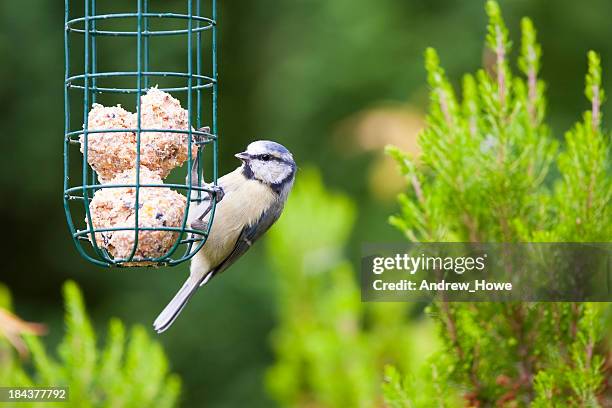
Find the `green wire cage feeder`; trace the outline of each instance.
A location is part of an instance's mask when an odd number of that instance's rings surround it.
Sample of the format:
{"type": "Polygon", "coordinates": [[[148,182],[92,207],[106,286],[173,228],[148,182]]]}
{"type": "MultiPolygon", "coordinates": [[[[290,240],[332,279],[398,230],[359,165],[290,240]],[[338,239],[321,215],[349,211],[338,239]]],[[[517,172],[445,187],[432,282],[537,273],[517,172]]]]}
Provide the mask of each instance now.
{"type": "MultiPolygon", "coordinates": [[[[166,1],[133,0],[135,11],[97,10],[96,0],[73,1],[65,0],[65,129],[64,152],[64,207],[70,232],[78,251],[85,259],[99,266],[173,266],[190,259],[205,243],[211,228],[217,199],[214,186],[217,182],[217,48],[216,1],[186,0],[166,1]],[[189,204],[195,201],[210,203],[207,221],[203,230],[193,228],[189,222],[189,204]],[[123,167],[116,167],[117,174],[103,173],[99,164],[120,162],[123,167]],[[182,165],[182,174],[177,170],[170,175],[176,182],[162,180],[173,168],[182,165]],[[173,158],[173,164],[158,166],[169,157],[173,158]],[[205,173],[210,175],[212,184],[203,183],[205,173]],[[150,164],[151,157],[158,158],[157,168],[150,164]],[[121,106],[134,108],[135,113],[130,113],[121,106]],[[168,116],[173,114],[179,118],[172,122],[168,116]],[[102,215],[108,224],[98,222],[102,215]],[[175,110],[172,114],[163,103],[175,110]],[[106,109],[102,103],[112,106],[106,109]]],[[[102,7],[118,7],[128,2],[106,2],[102,7]]]]}

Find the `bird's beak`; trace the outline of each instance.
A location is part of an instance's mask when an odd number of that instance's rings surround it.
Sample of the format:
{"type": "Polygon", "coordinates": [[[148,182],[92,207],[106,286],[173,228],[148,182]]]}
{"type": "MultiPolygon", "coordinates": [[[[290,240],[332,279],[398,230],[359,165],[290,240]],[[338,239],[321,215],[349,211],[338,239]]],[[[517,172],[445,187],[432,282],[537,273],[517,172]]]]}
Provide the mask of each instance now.
{"type": "Polygon", "coordinates": [[[249,160],[250,156],[248,153],[245,152],[242,152],[235,154],[235,157],[243,161],[249,160]]]}

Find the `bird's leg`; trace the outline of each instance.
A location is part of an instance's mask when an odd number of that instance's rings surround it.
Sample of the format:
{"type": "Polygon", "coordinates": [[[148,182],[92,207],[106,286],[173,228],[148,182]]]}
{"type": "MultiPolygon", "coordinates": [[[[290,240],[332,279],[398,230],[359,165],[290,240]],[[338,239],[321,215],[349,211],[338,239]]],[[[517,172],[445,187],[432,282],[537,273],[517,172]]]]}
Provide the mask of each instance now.
{"type": "MultiPolygon", "coordinates": [[[[207,207],[191,224],[192,228],[199,230],[208,230],[208,222],[203,220],[209,213],[212,209],[213,205],[213,201],[211,198],[207,207]]],[[[222,187],[217,185],[209,184],[206,186],[211,190],[209,194],[214,199],[216,203],[220,202],[224,196],[224,191],[222,187]]]]}
{"type": "MultiPolygon", "coordinates": [[[[200,182],[198,169],[199,165],[199,161],[198,158],[202,156],[202,153],[204,149],[204,144],[202,143],[202,139],[201,135],[195,135],[194,137],[197,144],[197,154],[195,158],[192,157],[192,162],[190,172],[186,178],[186,184],[191,184],[192,186],[195,182],[197,187],[200,187],[200,182]]],[[[208,132],[210,128],[204,127],[197,130],[200,132],[208,132]]]]}
{"type": "MultiPolygon", "coordinates": [[[[198,169],[198,165],[199,165],[197,157],[193,160],[193,161],[190,172],[191,174],[191,184],[196,183],[196,186],[200,186],[199,174],[198,169]]],[[[198,146],[198,150],[200,151],[204,148],[198,146]]],[[[187,177],[187,183],[189,183],[189,174],[187,177]]]]}
{"type": "MultiPolygon", "coordinates": [[[[198,188],[204,187],[209,190],[208,193],[210,197],[207,201],[209,203],[206,209],[191,223],[191,228],[199,230],[208,230],[208,222],[204,221],[204,219],[212,209],[213,203],[213,198],[217,203],[223,199],[224,195],[224,191],[220,186],[211,184],[204,183],[199,177],[198,170],[198,163],[196,159],[192,165],[191,172],[191,181],[195,180],[196,186],[198,188]]],[[[210,132],[209,128],[206,127],[199,130],[203,132],[210,132]]],[[[203,152],[203,145],[198,145],[199,152],[203,152]]]]}

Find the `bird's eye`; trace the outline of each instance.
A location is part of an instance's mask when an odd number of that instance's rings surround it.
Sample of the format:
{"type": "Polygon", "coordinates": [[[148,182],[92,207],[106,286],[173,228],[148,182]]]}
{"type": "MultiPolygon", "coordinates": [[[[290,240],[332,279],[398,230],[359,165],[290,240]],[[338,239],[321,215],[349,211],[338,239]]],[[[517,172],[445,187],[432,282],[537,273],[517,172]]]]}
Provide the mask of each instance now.
{"type": "Polygon", "coordinates": [[[271,155],[267,154],[263,154],[262,156],[261,154],[261,160],[266,161],[272,160],[271,159],[271,155]]]}

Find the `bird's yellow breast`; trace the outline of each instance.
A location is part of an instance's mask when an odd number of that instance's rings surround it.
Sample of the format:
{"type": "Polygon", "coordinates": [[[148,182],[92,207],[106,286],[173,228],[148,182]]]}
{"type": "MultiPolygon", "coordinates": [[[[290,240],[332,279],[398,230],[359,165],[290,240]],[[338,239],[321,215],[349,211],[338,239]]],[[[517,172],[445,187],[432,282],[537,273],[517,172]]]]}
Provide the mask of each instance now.
{"type": "Polygon", "coordinates": [[[231,253],[241,232],[244,227],[253,225],[278,197],[270,188],[255,180],[246,180],[237,170],[221,178],[218,183],[224,188],[224,197],[216,206],[213,222],[209,237],[201,250],[193,259],[194,265],[198,270],[209,270],[215,267],[231,253]]]}

